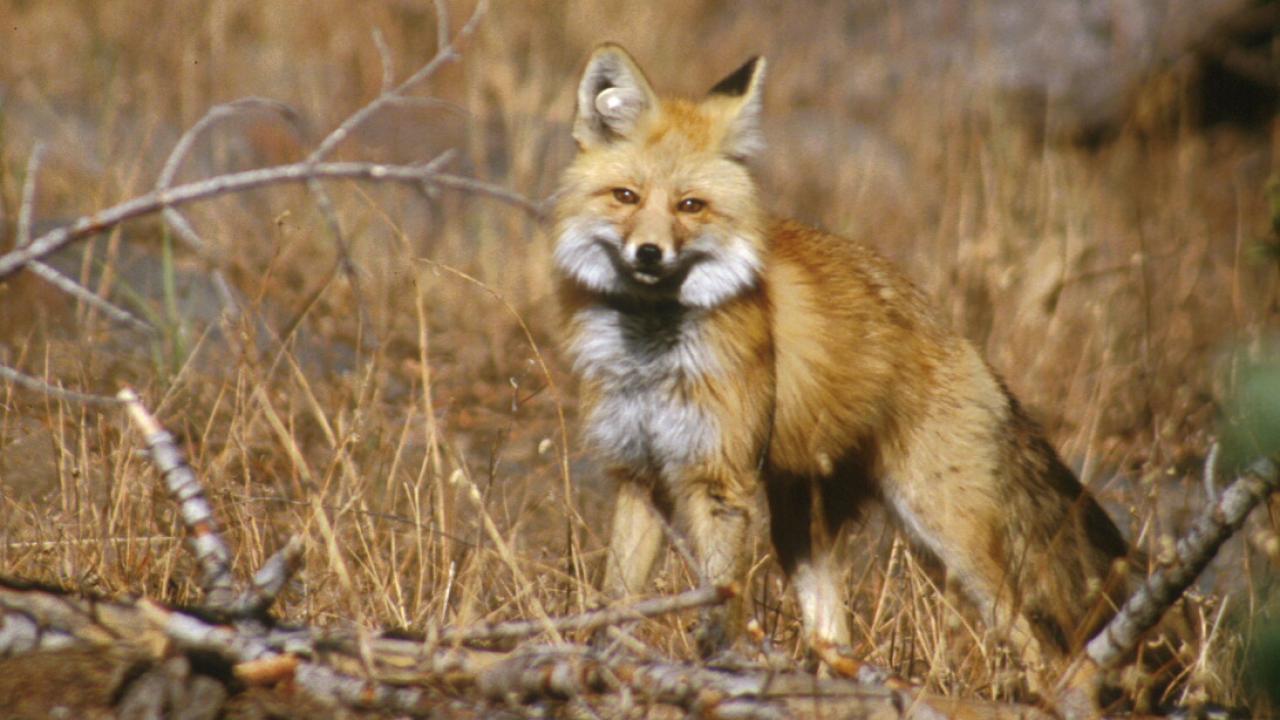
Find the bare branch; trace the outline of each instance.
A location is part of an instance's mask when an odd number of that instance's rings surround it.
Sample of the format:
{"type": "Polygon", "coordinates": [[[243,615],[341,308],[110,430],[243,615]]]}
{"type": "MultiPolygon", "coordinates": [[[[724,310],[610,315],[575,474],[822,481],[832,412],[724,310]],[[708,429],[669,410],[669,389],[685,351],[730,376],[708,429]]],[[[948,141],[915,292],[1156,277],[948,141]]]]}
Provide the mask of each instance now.
{"type": "Polygon", "coordinates": [[[89,394],[66,390],[3,365],[0,365],[0,377],[14,384],[27,390],[43,394],[58,400],[91,405],[113,406],[120,404],[120,400],[114,397],[94,394],[89,394]]]}
{"type": "MultiPolygon", "coordinates": [[[[123,309],[107,301],[47,264],[40,262],[32,262],[29,267],[35,274],[60,290],[101,311],[111,319],[150,334],[155,331],[154,327],[123,309]]],[[[28,161],[22,191],[22,198],[18,216],[16,247],[23,248],[30,244],[34,216],[36,181],[45,150],[44,143],[36,142],[28,161]]]]}
{"type": "Polygon", "coordinates": [[[442,644],[462,644],[483,641],[513,640],[528,637],[546,631],[548,624],[559,632],[586,631],[622,623],[725,602],[737,593],[733,587],[703,587],[673,596],[656,597],[617,607],[607,607],[575,615],[550,619],[549,623],[541,621],[513,621],[441,630],[438,641],[442,644]]]}
{"type": "Polygon", "coordinates": [[[253,577],[251,587],[233,603],[230,610],[231,614],[238,616],[251,616],[267,610],[274,604],[279,595],[299,568],[302,559],[304,547],[302,539],[297,535],[290,537],[287,544],[270,557],[253,577]]]}
{"type": "Polygon", "coordinates": [[[26,267],[33,273],[63,292],[99,311],[114,321],[146,334],[154,334],[158,330],[150,323],[141,319],[124,309],[106,300],[46,263],[39,261],[33,261],[26,267]]]}
{"type": "MultiPolygon", "coordinates": [[[[157,180],[156,191],[161,192],[170,187],[183,161],[190,152],[196,141],[216,123],[242,113],[254,111],[264,111],[282,118],[300,142],[307,133],[298,113],[289,105],[267,98],[247,97],[232,102],[215,106],[190,128],[184,134],[171,152],[157,180]]],[[[165,207],[162,214],[169,226],[183,243],[202,257],[208,257],[208,247],[183,214],[175,207],[165,207]]],[[[239,311],[239,306],[221,270],[215,267],[212,272],[212,279],[224,308],[233,315],[239,311]]]]}
{"type": "Polygon", "coordinates": [[[269,98],[251,96],[215,106],[185,132],[168,157],[157,180],[157,188],[163,189],[171,185],[183,161],[190,152],[196,141],[216,123],[243,113],[255,111],[264,111],[279,117],[292,129],[299,139],[305,136],[305,129],[302,124],[299,113],[289,105],[269,98]]]}
{"type": "MultiPolygon", "coordinates": [[[[182,135],[167,159],[157,180],[156,191],[162,191],[170,187],[182,163],[190,152],[196,141],[216,123],[243,113],[254,111],[265,111],[282,118],[300,140],[305,134],[299,115],[294,109],[286,104],[271,99],[258,97],[248,97],[215,106],[182,135]]],[[[207,246],[177,209],[170,207],[164,209],[164,216],[181,240],[199,254],[206,255],[207,246]]]]}
{"type": "Polygon", "coordinates": [[[440,8],[437,4],[438,21],[444,29],[440,36],[445,39],[439,46],[433,58],[407,79],[388,91],[385,91],[372,101],[352,114],[328,135],[306,159],[311,162],[319,162],[328,157],[336,147],[348,138],[352,132],[362,125],[385,105],[393,102],[402,94],[432,77],[446,64],[460,58],[455,47],[473,33],[480,19],[487,9],[487,0],[481,0],[476,5],[471,16],[461,30],[449,41],[447,35],[447,15],[439,16],[440,8]]]}
{"type": "Polygon", "coordinates": [[[213,609],[229,608],[234,599],[230,552],[222,538],[215,517],[197,477],[174,442],[173,438],[146,409],[132,390],[126,388],[118,393],[118,398],[125,404],[131,418],[143,433],[152,461],[160,471],[171,495],[178,503],[181,516],[190,533],[192,549],[201,570],[200,584],[206,595],[206,604],[213,609]]]}
{"type": "Polygon", "coordinates": [[[1084,652],[1065,673],[1057,689],[1057,708],[1066,718],[1091,717],[1096,712],[1095,695],[1101,671],[1117,667],[1130,657],[1144,633],[1151,629],[1194,581],[1214,557],[1223,543],[1238,531],[1253,508],[1272,493],[1280,489],[1280,470],[1271,458],[1261,458],[1253,463],[1199,516],[1189,532],[1176,543],[1174,561],[1155,571],[1129,599],[1111,621],[1089,641],[1084,652]]]}
{"type": "Polygon", "coordinates": [[[1186,536],[1176,543],[1176,559],[1168,566],[1159,568],[1130,598],[1106,627],[1088,643],[1086,650],[1089,658],[1101,668],[1115,667],[1134,649],[1142,634],[1155,625],[1163,614],[1182,594],[1214,557],[1220,546],[1238,530],[1252,509],[1268,495],[1280,488],[1280,470],[1270,458],[1263,458],[1250,465],[1238,479],[1220,495],[1219,500],[1200,516],[1186,536]]]}
{"type": "Polygon", "coordinates": [[[516,206],[536,217],[541,217],[544,211],[542,205],[508,189],[462,176],[434,172],[421,166],[388,165],[354,162],[312,164],[302,162],[233,173],[149,193],[81,218],[72,224],[48,232],[27,245],[0,256],[0,279],[4,279],[33,260],[40,259],[73,241],[102,232],[126,221],[154,213],[167,207],[175,207],[232,193],[279,184],[305,182],[314,178],[380,181],[448,188],[474,193],[516,206]]]}
{"type": "MultiPolygon", "coordinates": [[[[455,39],[454,43],[446,43],[439,47],[434,57],[408,79],[397,86],[391,87],[387,76],[389,61],[384,64],[384,89],[375,99],[349,116],[324,138],[314,151],[307,156],[306,161],[313,164],[321,162],[356,129],[385,106],[395,101],[403,92],[433,76],[443,65],[460,57],[455,50],[455,43],[469,36],[474,29],[473,21],[477,21],[485,6],[483,0],[478,3],[471,19],[455,39]]],[[[364,304],[358,300],[362,296],[358,273],[350,256],[349,248],[333,203],[326,189],[314,178],[308,178],[306,184],[324,218],[336,245],[344,274],[349,279],[360,310],[364,313],[364,304]]]]}

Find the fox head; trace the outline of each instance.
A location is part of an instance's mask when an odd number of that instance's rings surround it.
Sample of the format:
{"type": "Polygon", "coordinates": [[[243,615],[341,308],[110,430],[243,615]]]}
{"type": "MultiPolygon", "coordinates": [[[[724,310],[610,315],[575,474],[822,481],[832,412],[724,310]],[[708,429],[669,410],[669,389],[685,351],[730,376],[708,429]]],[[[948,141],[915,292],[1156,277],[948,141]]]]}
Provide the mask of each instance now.
{"type": "Polygon", "coordinates": [[[675,301],[686,307],[713,308],[758,285],[765,252],[756,187],[745,163],[764,147],[759,122],[764,59],[754,58],[714,86],[702,101],[657,97],[642,71],[628,53],[617,45],[605,44],[593,51],[579,83],[573,133],[580,152],[565,173],[557,209],[555,263],[562,274],[591,292],[658,301],[675,301]]]}

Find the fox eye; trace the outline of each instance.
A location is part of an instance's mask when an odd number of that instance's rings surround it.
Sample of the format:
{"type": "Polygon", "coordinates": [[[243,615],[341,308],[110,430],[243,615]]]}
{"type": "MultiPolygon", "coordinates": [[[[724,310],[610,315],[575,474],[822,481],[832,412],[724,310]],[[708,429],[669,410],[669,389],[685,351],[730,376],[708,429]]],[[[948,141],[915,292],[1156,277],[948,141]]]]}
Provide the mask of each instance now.
{"type": "Polygon", "coordinates": [[[684,213],[698,213],[706,207],[706,201],[696,198],[685,198],[678,203],[677,210],[684,213]]]}
{"type": "Polygon", "coordinates": [[[639,195],[634,191],[627,188],[616,188],[612,190],[613,196],[619,203],[631,205],[639,202],[639,195]]]}

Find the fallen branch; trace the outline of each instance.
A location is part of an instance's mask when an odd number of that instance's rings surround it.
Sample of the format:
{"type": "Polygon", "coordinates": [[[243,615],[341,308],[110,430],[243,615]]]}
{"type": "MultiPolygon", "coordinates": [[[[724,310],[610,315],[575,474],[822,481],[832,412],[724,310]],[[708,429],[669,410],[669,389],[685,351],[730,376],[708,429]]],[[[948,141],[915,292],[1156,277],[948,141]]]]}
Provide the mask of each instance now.
{"type": "MultiPolygon", "coordinates": [[[[0,580],[0,656],[20,657],[75,648],[106,648],[112,655],[151,665],[114,696],[162,706],[166,684],[185,682],[186,672],[168,665],[173,658],[219,657],[240,683],[298,693],[319,706],[375,710],[418,718],[436,714],[443,700],[488,704],[581,702],[625,712],[627,704],[637,700],[649,706],[668,706],[696,716],[768,719],[836,715],[937,718],[1043,717],[1031,708],[934,697],[915,687],[820,677],[772,664],[737,664],[729,669],[673,662],[647,651],[639,656],[614,648],[604,651],[577,644],[525,642],[507,653],[467,646],[474,643],[522,639],[538,634],[590,630],[725,601],[737,590],[711,587],[558,618],[546,617],[439,630],[426,640],[276,625],[263,615],[286,583],[301,556],[302,543],[294,538],[266,563],[247,592],[235,593],[230,555],[196,475],[167,432],[129,389],[118,396],[139,428],[192,537],[206,599],[202,608],[174,608],[148,600],[110,601],[78,597],[53,589],[0,580]]],[[[201,701],[216,711],[224,696],[215,692],[201,701]]]]}
{"type": "MultiPolygon", "coordinates": [[[[118,647],[159,662],[174,651],[211,653],[229,663],[239,682],[262,687],[289,687],[324,705],[383,710],[421,718],[438,713],[441,701],[551,703],[577,699],[607,707],[631,697],[648,704],[674,707],[699,717],[781,718],[786,717],[1048,718],[1034,708],[974,700],[951,699],[834,678],[822,679],[805,672],[749,666],[721,669],[599,651],[580,645],[528,644],[506,652],[426,645],[421,641],[375,636],[368,639],[364,659],[356,643],[335,643],[327,632],[309,628],[266,627],[256,631],[212,622],[199,611],[168,607],[149,601],[106,601],[64,594],[59,591],[0,580],[0,656],[24,656],[37,651],[61,651],[71,647],[118,647]]],[[[615,610],[633,618],[637,607],[655,610],[666,599],[658,598],[615,610]]],[[[441,635],[484,637],[483,627],[449,630],[441,635]]],[[[554,620],[568,625],[601,613],[554,620]]]]}
{"type": "Polygon", "coordinates": [[[228,611],[234,616],[255,616],[266,612],[274,603],[289,581],[299,569],[303,555],[304,545],[299,536],[291,536],[285,545],[268,559],[254,576],[249,587],[229,606],[228,611]]]}
{"type": "Polygon", "coordinates": [[[205,594],[205,602],[212,609],[229,608],[235,597],[230,566],[231,554],[221,536],[216,519],[196,476],[175,444],[173,438],[143,406],[134,391],[126,389],[117,394],[133,421],[142,432],[152,461],[161,473],[168,491],[178,504],[181,517],[190,534],[192,550],[201,569],[200,585],[205,594]]]}
{"type": "Polygon", "coordinates": [[[1087,696],[1096,691],[1096,683],[1102,671],[1117,667],[1131,657],[1143,635],[1154,626],[1214,558],[1222,544],[1238,531],[1253,508],[1272,493],[1280,489],[1280,469],[1270,458],[1262,458],[1250,465],[1198,518],[1188,533],[1176,543],[1174,560],[1157,569],[1133,594],[1116,615],[1087,645],[1083,655],[1064,676],[1058,692],[1061,709],[1070,717],[1090,715],[1087,696]]]}
{"type": "Polygon", "coordinates": [[[537,635],[552,629],[558,632],[588,631],[607,626],[674,613],[679,611],[724,603],[737,593],[733,587],[703,587],[672,596],[655,597],[625,605],[607,607],[579,614],[543,620],[522,620],[444,629],[439,632],[436,642],[441,645],[449,645],[521,639],[537,635]]]}
{"type": "Polygon", "coordinates": [[[1188,534],[1177,542],[1174,561],[1156,570],[1130,598],[1107,626],[1088,643],[1086,650],[1089,659],[1103,669],[1115,667],[1135,648],[1142,634],[1153,627],[1164,613],[1183,593],[1216,555],[1221,545],[1235,533],[1255,506],[1280,487],[1280,469],[1267,457],[1253,463],[1197,520],[1188,534]]]}

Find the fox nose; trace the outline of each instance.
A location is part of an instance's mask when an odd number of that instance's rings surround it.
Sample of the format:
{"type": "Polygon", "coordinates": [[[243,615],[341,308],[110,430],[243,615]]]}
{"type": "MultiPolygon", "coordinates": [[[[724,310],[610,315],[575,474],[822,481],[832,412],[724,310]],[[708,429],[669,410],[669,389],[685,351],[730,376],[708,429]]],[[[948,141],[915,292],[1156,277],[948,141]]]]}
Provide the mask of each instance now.
{"type": "Polygon", "coordinates": [[[639,246],[636,250],[636,259],[639,264],[650,266],[655,265],[661,262],[663,254],[662,248],[652,243],[646,243],[639,246]]]}

